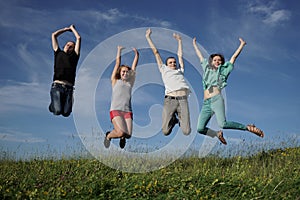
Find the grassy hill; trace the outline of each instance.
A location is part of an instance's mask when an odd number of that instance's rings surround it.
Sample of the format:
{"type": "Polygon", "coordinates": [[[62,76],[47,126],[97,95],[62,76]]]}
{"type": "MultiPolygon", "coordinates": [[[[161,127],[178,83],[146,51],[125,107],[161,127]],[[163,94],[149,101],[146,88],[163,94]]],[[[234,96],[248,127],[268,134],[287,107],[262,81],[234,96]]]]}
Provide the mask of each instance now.
{"type": "Polygon", "coordinates": [[[144,173],[127,173],[110,168],[95,159],[67,159],[53,160],[49,159],[41,160],[35,159],[28,161],[14,161],[7,159],[0,161],[0,199],[186,199],[281,199],[300,199],[300,148],[288,148],[283,150],[281,149],[264,152],[248,157],[243,157],[239,156],[228,158],[221,158],[214,156],[203,158],[190,157],[177,160],[169,166],[152,172],[144,173]]]}

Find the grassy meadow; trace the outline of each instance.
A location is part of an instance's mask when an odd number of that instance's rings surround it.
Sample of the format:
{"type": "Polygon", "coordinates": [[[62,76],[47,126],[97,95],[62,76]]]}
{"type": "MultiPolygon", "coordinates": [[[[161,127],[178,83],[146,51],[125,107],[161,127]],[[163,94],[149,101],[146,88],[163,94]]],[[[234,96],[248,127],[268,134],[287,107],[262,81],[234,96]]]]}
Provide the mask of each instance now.
{"type": "Polygon", "coordinates": [[[9,159],[2,159],[0,162],[0,199],[112,199],[224,199],[300,199],[300,147],[296,148],[290,148],[264,151],[248,157],[237,156],[228,158],[221,158],[215,155],[202,158],[193,157],[193,156],[179,159],[166,167],[147,173],[128,173],[113,169],[105,165],[96,159],[91,158],[65,159],[34,159],[27,161],[17,161],[9,159]]]}

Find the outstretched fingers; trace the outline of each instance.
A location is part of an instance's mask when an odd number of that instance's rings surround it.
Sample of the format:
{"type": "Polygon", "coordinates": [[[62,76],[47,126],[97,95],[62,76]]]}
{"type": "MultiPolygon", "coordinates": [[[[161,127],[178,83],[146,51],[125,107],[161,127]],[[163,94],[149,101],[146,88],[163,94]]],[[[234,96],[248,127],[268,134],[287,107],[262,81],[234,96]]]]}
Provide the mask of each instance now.
{"type": "Polygon", "coordinates": [[[146,37],[150,37],[150,36],[152,32],[150,28],[149,27],[146,31],[146,37]]]}
{"type": "Polygon", "coordinates": [[[239,38],[239,40],[242,45],[246,45],[246,41],[241,38],[239,38]]]}
{"type": "Polygon", "coordinates": [[[175,33],[173,33],[173,37],[177,40],[181,40],[181,36],[179,34],[175,33]]]}

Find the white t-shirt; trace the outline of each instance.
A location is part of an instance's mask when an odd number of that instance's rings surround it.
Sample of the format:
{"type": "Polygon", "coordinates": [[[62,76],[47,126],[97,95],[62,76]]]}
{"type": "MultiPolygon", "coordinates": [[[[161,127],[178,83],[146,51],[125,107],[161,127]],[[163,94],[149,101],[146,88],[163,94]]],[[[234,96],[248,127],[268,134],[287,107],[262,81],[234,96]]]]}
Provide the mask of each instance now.
{"type": "Polygon", "coordinates": [[[184,71],[183,69],[179,69],[173,70],[164,64],[159,68],[161,73],[163,82],[164,82],[165,88],[165,95],[169,94],[168,93],[184,89],[188,89],[189,91],[189,87],[184,78],[184,71]]]}

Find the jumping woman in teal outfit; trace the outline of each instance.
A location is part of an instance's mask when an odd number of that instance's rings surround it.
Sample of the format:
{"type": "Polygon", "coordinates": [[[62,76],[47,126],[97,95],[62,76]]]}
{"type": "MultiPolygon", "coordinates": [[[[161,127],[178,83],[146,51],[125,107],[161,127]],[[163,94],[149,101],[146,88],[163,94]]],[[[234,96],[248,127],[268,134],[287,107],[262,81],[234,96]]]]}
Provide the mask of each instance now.
{"type": "Polygon", "coordinates": [[[233,69],[235,60],[238,56],[246,44],[244,40],[240,38],[240,44],[239,46],[229,61],[225,62],[223,55],[219,54],[214,54],[210,55],[209,60],[205,59],[199,49],[196,43],[196,38],[194,38],[193,43],[196,53],[200,60],[201,65],[203,70],[203,78],[204,100],[202,108],[198,119],[197,130],[199,133],[213,137],[217,136],[222,143],[226,145],[227,143],[223,136],[223,130],[215,131],[207,127],[208,122],[215,113],[216,117],[219,127],[223,129],[234,129],[248,131],[253,133],[260,137],[264,137],[264,132],[252,124],[248,125],[244,125],[240,123],[231,121],[226,121],[225,112],[225,106],[223,97],[221,91],[227,84],[227,79],[233,69]]]}

